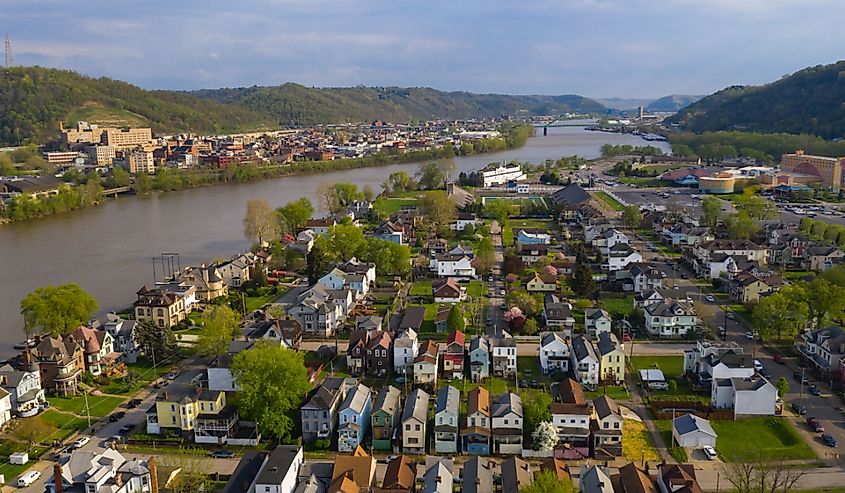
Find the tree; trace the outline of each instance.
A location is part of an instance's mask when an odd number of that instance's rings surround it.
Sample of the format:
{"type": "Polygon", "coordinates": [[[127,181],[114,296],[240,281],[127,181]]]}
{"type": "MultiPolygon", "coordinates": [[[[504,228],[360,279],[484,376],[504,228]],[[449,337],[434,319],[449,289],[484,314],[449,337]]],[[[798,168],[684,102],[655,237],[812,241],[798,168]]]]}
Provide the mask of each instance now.
{"type": "Polygon", "coordinates": [[[525,269],[525,265],[521,258],[517,256],[513,255],[507,255],[504,257],[503,268],[505,274],[519,274],[525,269]]]}
{"type": "Polygon", "coordinates": [[[814,222],[814,220],[808,217],[802,217],[799,223],[799,231],[804,234],[810,234],[814,222]]]}
{"type": "Polygon", "coordinates": [[[622,213],[622,217],[624,221],[629,228],[635,228],[639,227],[643,220],[643,216],[638,206],[632,204],[625,207],[622,213]]]}
{"type": "Polygon", "coordinates": [[[761,336],[765,338],[775,337],[780,340],[786,338],[790,339],[798,333],[799,327],[803,326],[808,317],[808,306],[804,299],[803,289],[799,286],[784,286],[781,290],[760,299],[752,311],[752,319],[761,336]]]}
{"type": "Polygon", "coordinates": [[[464,331],[466,323],[464,316],[461,310],[457,304],[453,304],[450,309],[447,320],[447,324],[449,331],[464,331]]]}
{"type": "Polygon", "coordinates": [[[202,313],[201,322],[202,329],[197,340],[197,348],[201,354],[208,356],[213,356],[218,357],[226,353],[229,344],[239,333],[239,326],[241,318],[236,312],[227,306],[223,305],[212,305],[206,311],[202,313]]]}
{"type": "Polygon", "coordinates": [[[423,189],[428,190],[433,190],[445,188],[448,181],[454,172],[455,166],[454,161],[450,159],[423,164],[417,172],[419,186],[423,189]]]}
{"type": "Polygon", "coordinates": [[[796,488],[800,479],[806,474],[805,470],[796,468],[782,460],[774,462],[764,460],[754,453],[726,464],[724,469],[726,478],[733,486],[737,493],[788,493],[796,488]]]}
{"type": "Polygon", "coordinates": [[[307,267],[306,268],[306,275],[311,285],[315,283],[328,272],[332,256],[329,249],[327,241],[324,236],[320,236],[314,242],[313,246],[306,256],[307,267]]]}
{"type": "Polygon", "coordinates": [[[181,456],[176,459],[168,458],[168,466],[173,466],[177,472],[168,483],[168,491],[175,493],[191,493],[209,491],[214,491],[213,484],[209,475],[209,470],[207,466],[201,458],[190,458],[190,456],[181,456]]]}
{"type": "Polygon", "coordinates": [[[236,404],[242,416],[256,422],[262,429],[279,438],[285,438],[293,428],[294,424],[290,413],[299,407],[303,399],[311,387],[309,382],[303,354],[283,347],[270,341],[259,341],[253,348],[236,353],[231,366],[233,377],[240,389],[237,395],[236,404]]]}
{"type": "Polygon", "coordinates": [[[337,203],[341,209],[347,208],[354,202],[362,199],[366,196],[364,193],[358,190],[358,186],[356,184],[347,182],[342,182],[332,185],[332,190],[335,195],[337,203]]]}
{"type": "Polygon", "coordinates": [[[375,193],[373,189],[370,185],[365,185],[362,191],[363,199],[367,201],[367,202],[371,202],[373,201],[375,197],[375,193]]]}
{"type": "Polygon", "coordinates": [[[26,441],[31,448],[45,436],[49,437],[51,433],[54,433],[54,428],[43,419],[19,419],[17,422],[17,426],[14,432],[15,436],[19,437],[26,441]]]}
{"type": "Polygon", "coordinates": [[[24,321],[24,331],[28,337],[37,332],[54,336],[66,335],[89,320],[98,307],[96,299],[75,283],[61,285],[41,287],[30,293],[20,302],[21,311],[24,321]]]}
{"type": "Polygon", "coordinates": [[[399,193],[415,190],[417,186],[412,177],[403,171],[399,171],[390,174],[387,180],[382,185],[385,194],[390,195],[390,194],[399,193]]]}
{"type": "Polygon", "coordinates": [[[511,216],[516,214],[516,209],[514,205],[511,201],[505,199],[489,200],[485,206],[485,211],[486,215],[497,221],[502,228],[511,216]]]}
{"type": "Polygon", "coordinates": [[[280,221],[285,229],[289,231],[294,231],[305,224],[312,216],[315,211],[312,202],[307,198],[303,197],[295,201],[287,203],[285,206],[281,207],[276,210],[280,221]]]}
{"type": "Polygon", "coordinates": [[[327,181],[323,181],[318,186],[316,194],[320,206],[331,214],[334,214],[340,212],[341,208],[332,183],[327,181]]]}
{"type": "Polygon", "coordinates": [[[276,238],[279,234],[279,225],[275,213],[266,200],[260,199],[255,199],[248,201],[245,214],[243,221],[245,235],[248,240],[256,241],[260,244],[276,238]]]}
{"type": "Polygon", "coordinates": [[[152,189],[152,185],[150,177],[147,173],[142,172],[135,175],[133,183],[133,188],[137,196],[138,195],[145,195],[149,193],[152,189]]]}
{"type": "Polygon", "coordinates": [[[507,294],[506,300],[509,305],[518,307],[527,317],[532,317],[536,314],[538,309],[536,300],[527,292],[520,290],[515,290],[507,294]]]}
{"type": "Polygon", "coordinates": [[[821,329],[830,319],[840,318],[845,307],[845,288],[835,285],[824,279],[820,278],[815,278],[810,283],[806,283],[806,295],[802,298],[807,302],[809,320],[814,321],[817,329],[821,329]]]}
{"type": "Polygon", "coordinates": [[[552,401],[551,396],[547,393],[536,393],[531,397],[526,399],[523,404],[524,411],[525,423],[527,429],[535,429],[543,422],[547,422],[552,420],[552,416],[550,408],[552,401]]]}
{"type": "Polygon", "coordinates": [[[725,217],[723,221],[728,234],[733,239],[748,239],[759,231],[761,227],[758,221],[745,211],[739,211],[725,217]]]}
{"type": "Polygon", "coordinates": [[[159,327],[152,321],[146,320],[137,324],[135,330],[135,339],[143,355],[151,362],[160,362],[166,359],[175,350],[176,344],[175,337],[171,329],[166,327],[159,327]]]}
{"type": "Polygon", "coordinates": [[[364,241],[363,231],[359,227],[352,224],[339,224],[330,227],[326,237],[330,251],[336,259],[343,261],[347,261],[353,257],[360,248],[364,241]]]}
{"type": "Polygon", "coordinates": [[[571,480],[567,481],[558,479],[555,473],[545,470],[537,473],[530,484],[519,489],[519,493],[572,493],[574,488],[571,480]]]}
{"type": "Polygon", "coordinates": [[[790,387],[788,380],[784,377],[780,377],[777,383],[778,397],[785,398],[789,391],[790,387]]]}
{"type": "Polygon", "coordinates": [[[557,429],[551,421],[542,421],[534,429],[532,436],[535,450],[546,451],[553,450],[559,441],[559,437],[557,429]]]}
{"type": "Polygon", "coordinates": [[[407,245],[402,245],[386,240],[374,238],[366,238],[357,250],[356,256],[359,260],[375,263],[377,272],[384,274],[400,275],[404,276],[410,271],[410,247],[407,245]]]}
{"type": "Polygon", "coordinates": [[[581,296],[588,296],[596,290],[596,285],[590,268],[583,264],[578,264],[573,273],[572,289],[575,293],[581,296]]]}
{"type": "Polygon", "coordinates": [[[494,266],[496,261],[495,254],[495,248],[489,237],[484,237],[475,245],[475,265],[478,271],[482,273],[487,273],[491,271],[494,266]]]}
{"type": "Polygon", "coordinates": [[[745,212],[752,218],[758,221],[772,219],[778,216],[778,211],[773,201],[764,198],[758,195],[753,195],[754,188],[748,188],[743,195],[734,200],[734,205],[737,211],[745,212]]]}
{"type": "Polygon", "coordinates": [[[524,325],[522,330],[525,335],[536,335],[539,330],[539,325],[535,318],[527,318],[524,325]]]}
{"type": "Polygon", "coordinates": [[[706,196],[701,203],[702,211],[701,222],[705,225],[711,228],[715,228],[722,214],[722,200],[712,196],[706,196]]]}
{"type": "Polygon", "coordinates": [[[457,213],[457,207],[445,191],[437,191],[426,193],[419,202],[419,211],[438,229],[449,224],[454,221],[457,213]]]}

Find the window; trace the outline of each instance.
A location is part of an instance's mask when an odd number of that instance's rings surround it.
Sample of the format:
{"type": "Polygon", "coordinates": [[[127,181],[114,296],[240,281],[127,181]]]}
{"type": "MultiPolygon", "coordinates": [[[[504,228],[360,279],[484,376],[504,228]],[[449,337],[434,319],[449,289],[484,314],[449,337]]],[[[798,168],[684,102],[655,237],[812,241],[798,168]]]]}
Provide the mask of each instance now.
{"type": "Polygon", "coordinates": [[[509,420],[508,419],[504,419],[504,424],[507,425],[509,424],[509,420]]]}
{"type": "Polygon", "coordinates": [[[609,428],[609,424],[608,422],[604,422],[603,425],[604,425],[603,428],[607,429],[609,428]]]}
{"type": "Polygon", "coordinates": [[[420,424],[416,424],[415,427],[415,431],[419,431],[421,430],[421,426],[420,424]]]}
{"type": "Polygon", "coordinates": [[[621,428],[620,427],[620,423],[619,422],[615,422],[614,424],[614,428],[617,429],[621,428]]]}
{"type": "Polygon", "coordinates": [[[411,431],[411,426],[410,424],[406,424],[405,429],[407,431],[411,431]]]}

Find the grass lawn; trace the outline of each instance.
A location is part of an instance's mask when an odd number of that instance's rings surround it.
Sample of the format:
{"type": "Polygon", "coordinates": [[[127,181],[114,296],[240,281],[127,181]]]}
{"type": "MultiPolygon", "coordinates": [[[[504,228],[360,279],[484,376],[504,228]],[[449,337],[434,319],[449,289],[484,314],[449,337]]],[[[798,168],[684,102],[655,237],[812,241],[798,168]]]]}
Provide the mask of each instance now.
{"type": "Polygon", "coordinates": [[[379,197],[375,202],[373,206],[376,213],[381,216],[389,216],[399,211],[404,206],[414,206],[418,203],[416,198],[402,198],[398,197],[394,198],[389,198],[379,197]]]}
{"type": "MultiPolygon", "coordinates": [[[[110,414],[115,408],[127,399],[123,397],[99,396],[89,395],[87,399],[90,415],[101,417],[110,414]]],[[[53,406],[60,410],[74,413],[81,416],[86,414],[85,407],[86,400],[84,396],[70,397],[48,397],[48,402],[53,406]]]]}
{"type": "Polygon", "coordinates": [[[752,313],[745,305],[741,304],[733,304],[729,305],[729,309],[735,314],[737,320],[742,322],[746,325],[752,325],[752,313]]]}
{"type": "Polygon", "coordinates": [[[811,277],[815,275],[815,273],[811,271],[801,270],[788,270],[783,273],[784,278],[789,281],[797,281],[806,279],[807,277],[811,277]]]}
{"type": "Polygon", "coordinates": [[[432,281],[415,281],[412,285],[409,292],[409,296],[432,296],[432,281]]]}
{"type": "Polygon", "coordinates": [[[471,297],[477,297],[484,296],[486,292],[486,286],[484,282],[480,281],[471,281],[467,288],[467,295],[471,297]]]}
{"type": "Polygon", "coordinates": [[[585,395],[588,399],[592,400],[601,396],[606,395],[611,398],[618,401],[622,401],[631,399],[628,393],[622,386],[609,386],[605,387],[599,387],[599,389],[595,391],[585,391],[585,395]]]}
{"type": "Polygon", "coordinates": [[[659,461],[659,456],[652,442],[644,423],[634,420],[625,420],[623,427],[623,453],[626,459],[637,462],[643,459],[649,461],[659,461]]]}
{"type": "MultiPolygon", "coordinates": [[[[171,365],[162,365],[153,369],[152,364],[148,363],[135,363],[127,365],[128,370],[137,372],[139,379],[135,382],[130,384],[121,378],[112,379],[108,385],[98,387],[100,391],[107,394],[114,394],[129,395],[148,385],[153,381],[167,374],[172,369],[171,365]]],[[[193,333],[193,331],[181,331],[176,334],[186,334],[193,333]]]]}
{"type": "Polygon", "coordinates": [[[660,368],[663,372],[667,378],[683,375],[684,371],[683,366],[683,356],[633,356],[629,361],[634,370],[660,368]]]}
{"type": "Polygon", "coordinates": [[[686,463],[688,459],[684,448],[674,445],[674,441],[671,429],[671,420],[654,420],[666,445],[671,456],[681,463],[686,463]]]}
{"type": "Polygon", "coordinates": [[[624,207],[621,203],[606,193],[607,192],[599,191],[595,192],[596,196],[609,205],[613,209],[617,211],[623,211],[624,207]]]}
{"type": "Polygon", "coordinates": [[[550,220],[538,219],[512,219],[510,222],[511,228],[517,231],[522,228],[547,229],[550,229],[550,220]]]}
{"type": "Polygon", "coordinates": [[[727,462],[739,461],[752,456],[757,459],[770,461],[779,460],[802,460],[815,459],[816,455],[810,447],[788,421],[782,418],[772,417],[763,417],[744,419],[733,421],[716,421],[710,422],[718,436],[716,449],[721,458],[727,462]]]}
{"type": "Polygon", "coordinates": [[[269,303],[278,296],[275,292],[271,290],[270,292],[263,296],[249,297],[245,297],[245,309],[247,313],[249,313],[262,307],[266,304],[269,303]]]}
{"type": "Polygon", "coordinates": [[[50,445],[55,440],[62,441],[74,433],[86,429],[88,425],[87,419],[75,417],[61,413],[52,409],[49,409],[34,417],[21,419],[15,424],[15,428],[10,433],[12,440],[3,440],[3,445],[13,440],[20,443],[15,451],[27,451],[29,441],[50,445]]]}
{"type": "Polygon", "coordinates": [[[513,245],[514,239],[513,226],[512,228],[511,224],[509,220],[502,228],[502,243],[504,247],[507,247],[513,245]]]}
{"type": "Polygon", "coordinates": [[[614,318],[629,317],[632,315],[634,310],[633,305],[634,296],[628,296],[623,298],[602,298],[599,302],[600,306],[609,312],[614,318]]]}

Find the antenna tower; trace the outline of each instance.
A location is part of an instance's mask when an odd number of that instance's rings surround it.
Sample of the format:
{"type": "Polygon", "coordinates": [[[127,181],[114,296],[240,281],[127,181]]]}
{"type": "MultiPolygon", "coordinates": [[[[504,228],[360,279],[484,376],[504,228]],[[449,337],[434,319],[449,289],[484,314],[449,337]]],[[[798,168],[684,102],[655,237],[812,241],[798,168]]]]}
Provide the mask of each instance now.
{"type": "Polygon", "coordinates": [[[13,63],[13,58],[11,41],[9,36],[10,35],[6,34],[4,43],[5,47],[5,66],[7,72],[13,63]]]}

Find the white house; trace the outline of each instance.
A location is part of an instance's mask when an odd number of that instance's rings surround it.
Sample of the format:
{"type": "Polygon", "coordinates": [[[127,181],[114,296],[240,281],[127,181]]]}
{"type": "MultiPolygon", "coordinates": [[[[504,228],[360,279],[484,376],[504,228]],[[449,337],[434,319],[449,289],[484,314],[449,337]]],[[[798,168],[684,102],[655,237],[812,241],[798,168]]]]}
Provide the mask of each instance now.
{"type": "Polygon", "coordinates": [[[593,401],[593,407],[592,422],[596,424],[593,427],[593,433],[594,449],[602,448],[615,455],[622,455],[623,418],[619,406],[614,399],[604,395],[597,398],[593,401]]]}
{"type": "Polygon", "coordinates": [[[304,461],[302,446],[286,445],[278,445],[265,459],[255,479],[254,486],[250,491],[280,493],[293,493],[297,483],[299,471],[304,461]]]}
{"type": "Polygon", "coordinates": [[[477,272],[471,263],[471,259],[465,255],[453,255],[445,254],[435,257],[434,262],[435,270],[439,277],[463,277],[474,278],[477,272]]]}
{"type": "Polygon", "coordinates": [[[716,443],[717,435],[708,420],[697,416],[693,414],[685,414],[674,419],[672,423],[672,433],[675,441],[680,447],[699,448],[705,446],[715,447],[716,443]]]}
{"type": "Polygon", "coordinates": [[[629,240],[625,234],[613,228],[604,231],[597,237],[592,240],[593,246],[597,248],[603,255],[607,255],[616,245],[629,245],[629,240]]]}
{"type": "Polygon", "coordinates": [[[824,371],[838,371],[843,365],[843,360],[845,360],[845,329],[838,326],[831,326],[823,329],[806,332],[802,335],[803,343],[798,348],[815,366],[824,371]]]}
{"type": "Polygon", "coordinates": [[[650,335],[663,338],[675,338],[682,337],[694,330],[698,322],[694,308],[691,302],[669,299],[663,301],[645,306],[645,321],[646,329],[650,335]]]}
{"type": "Polygon", "coordinates": [[[331,290],[338,290],[343,288],[346,283],[346,273],[337,268],[335,268],[319,279],[317,282],[331,290]]]}
{"type": "Polygon", "coordinates": [[[595,351],[593,344],[583,335],[578,335],[572,339],[571,346],[571,355],[573,372],[578,383],[585,387],[594,388],[599,384],[599,374],[600,370],[599,359],[595,351]]]}
{"type": "Polygon", "coordinates": [[[457,439],[459,430],[460,394],[457,388],[449,385],[438,390],[434,413],[435,449],[437,453],[453,454],[457,452],[457,439]]]}
{"type": "Polygon", "coordinates": [[[458,231],[464,231],[467,226],[471,226],[475,227],[477,223],[477,217],[475,213],[461,212],[457,214],[455,226],[454,224],[454,229],[458,231]]]}
{"type": "Polygon", "coordinates": [[[522,454],[523,427],[523,406],[521,398],[515,393],[508,392],[494,398],[491,414],[492,418],[493,454],[522,454]]]}
{"type": "Polygon", "coordinates": [[[626,244],[620,243],[609,249],[604,262],[603,269],[612,272],[623,269],[632,263],[642,262],[643,258],[641,254],[626,244]]]}
{"type": "Polygon", "coordinates": [[[407,367],[412,364],[417,355],[417,351],[419,346],[418,335],[413,329],[408,328],[399,333],[394,342],[393,350],[394,354],[394,372],[400,375],[403,375],[407,367]]]}
{"type": "Polygon", "coordinates": [[[549,332],[544,332],[540,334],[540,340],[539,355],[541,368],[544,374],[548,374],[557,371],[567,373],[569,368],[570,350],[565,337],[563,333],[549,332]]]}
{"type": "Polygon", "coordinates": [[[713,398],[712,405],[717,408],[728,409],[734,409],[734,417],[747,416],[771,416],[775,414],[776,404],[778,397],[776,388],[767,380],[760,375],[744,378],[729,378],[713,379],[713,398]]]}
{"type": "Polygon", "coordinates": [[[41,384],[40,372],[36,365],[32,365],[26,370],[18,370],[7,364],[0,367],[0,388],[5,389],[10,395],[10,403],[14,414],[21,417],[30,417],[37,414],[46,400],[44,390],[41,384]]]}
{"type": "Polygon", "coordinates": [[[12,415],[12,407],[11,394],[4,389],[0,388],[0,428],[4,427],[6,423],[10,422],[12,415]]]}
{"type": "Polygon", "coordinates": [[[610,332],[612,328],[612,319],[609,313],[605,309],[587,308],[585,311],[585,325],[586,333],[592,337],[596,337],[600,334],[610,332]]]}
{"type": "Polygon", "coordinates": [[[515,339],[505,332],[507,337],[491,339],[490,341],[492,348],[492,371],[493,375],[507,377],[513,376],[517,370],[517,347],[515,339]]]}
{"type": "Polygon", "coordinates": [[[519,164],[510,164],[508,165],[500,165],[494,168],[482,170],[483,182],[484,187],[490,187],[496,185],[502,185],[507,183],[510,181],[521,181],[527,178],[526,177],[519,164]]]}

